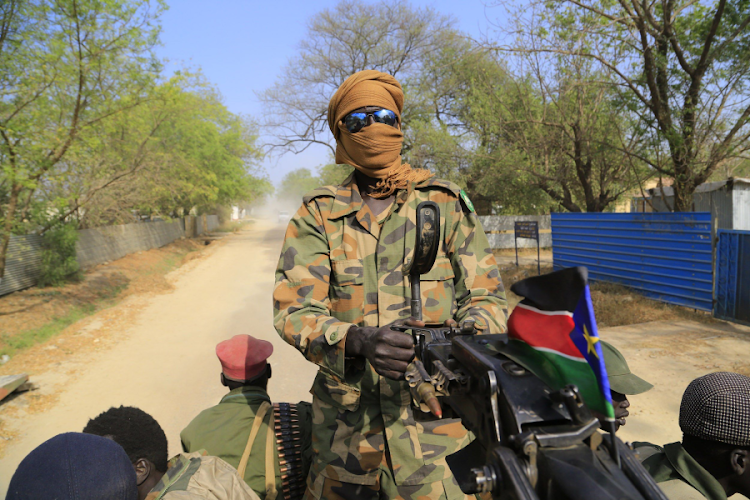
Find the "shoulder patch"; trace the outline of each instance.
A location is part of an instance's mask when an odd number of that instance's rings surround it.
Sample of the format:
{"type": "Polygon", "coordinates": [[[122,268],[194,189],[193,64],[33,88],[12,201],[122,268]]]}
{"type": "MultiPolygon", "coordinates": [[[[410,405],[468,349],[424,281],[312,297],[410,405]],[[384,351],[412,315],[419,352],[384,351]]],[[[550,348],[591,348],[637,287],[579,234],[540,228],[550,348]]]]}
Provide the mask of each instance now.
{"type": "Polygon", "coordinates": [[[423,189],[435,187],[441,188],[446,190],[452,193],[458,198],[461,191],[461,189],[458,185],[452,182],[445,180],[432,177],[422,182],[415,186],[416,189],[423,189]]]}
{"type": "Polygon", "coordinates": [[[337,190],[336,186],[322,186],[306,193],[303,197],[303,203],[306,204],[316,198],[321,197],[335,197],[337,190]]]}
{"type": "Polygon", "coordinates": [[[460,198],[465,205],[469,210],[470,212],[475,213],[476,213],[475,209],[473,204],[468,197],[468,196],[464,190],[460,190],[460,198]]]}

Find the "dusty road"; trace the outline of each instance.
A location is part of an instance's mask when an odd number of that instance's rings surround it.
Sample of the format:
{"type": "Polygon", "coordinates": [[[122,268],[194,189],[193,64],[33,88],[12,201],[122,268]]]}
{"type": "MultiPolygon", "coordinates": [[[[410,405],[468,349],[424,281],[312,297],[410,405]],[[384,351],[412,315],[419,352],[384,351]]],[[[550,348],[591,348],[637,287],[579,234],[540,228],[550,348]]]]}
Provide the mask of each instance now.
{"type": "Polygon", "coordinates": [[[294,349],[280,339],[272,326],[271,296],[274,271],[283,237],[283,228],[259,222],[247,230],[229,237],[210,255],[176,279],[174,292],[152,297],[134,318],[130,327],[122,331],[122,339],[110,348],[93,354],[89,359],[79,361],[73,374],[55,378],[45,374],[41,381],[63,388],[58,401],[50,410],[9,421],[20,433],[7,447],[0,461],[0,498],[4,498],[8,483],[17,465],[27,453],[47,439],[61,432],[80,431],[89,419],[112,406],[127,405],[140,407],[158,420],[167,434],[171,455],[180,451],[179,432],[201,410],[217,403],[227,390],[219,384],[220,366],[213,351],[217,343],[236,334],[247,333],[271,341],[275,348],[271,362],[274,370],[269,389],[273,401],[298,401],[311,399],[308,391],[316,370],[294,349]]]}

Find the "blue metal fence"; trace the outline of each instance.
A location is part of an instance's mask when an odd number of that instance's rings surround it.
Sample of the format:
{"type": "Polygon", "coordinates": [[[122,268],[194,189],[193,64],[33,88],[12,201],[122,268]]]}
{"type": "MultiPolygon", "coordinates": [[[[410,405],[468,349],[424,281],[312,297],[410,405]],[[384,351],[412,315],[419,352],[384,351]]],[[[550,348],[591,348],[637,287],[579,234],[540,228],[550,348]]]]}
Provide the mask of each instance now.
{"type": "Polygon", "coordinates": [[[728,230],[718,230],[718,237],[716,274],[715,278],[716,306],[714,310],[714,315],[720,318],[750,324],[750,231],[728,230]]]}
{"type": "Polygon", "coordinates": [[[651,298],[711,312],[713,303],[711,220],[709,211],[688,213],[553,213],[551,220],[554,269],[576,266],[587,266],[591,280],[619,283],[634,289],[651,298]]]}

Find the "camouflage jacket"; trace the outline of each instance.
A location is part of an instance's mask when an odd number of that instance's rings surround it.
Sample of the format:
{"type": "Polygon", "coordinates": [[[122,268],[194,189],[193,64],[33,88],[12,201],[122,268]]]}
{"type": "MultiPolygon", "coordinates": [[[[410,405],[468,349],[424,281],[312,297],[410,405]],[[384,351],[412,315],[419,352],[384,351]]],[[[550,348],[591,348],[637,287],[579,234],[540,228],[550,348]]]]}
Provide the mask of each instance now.
{"type": "Polygon", "coordinates": [[[368,363],[345,357],[346,333],[351,326],[379,326],[410,316],[410,291],[408,275],[403,271],[412,258],[415,241],[415,210],[420,201],[437,202],[441,215],[441,243],[434,266],[421,280],[424,321],[439,324],[450,318],[460,321],[473,317],[478,328],[488,333],[505,332],[506,300],[498,270],[478,218],[457,185],[448,182],[431,179],[397,192],[395,203],[377,218],[363,201],[352,174],[341,186],[319,188],[305,196],[301,207],[289,223],[277,270],[274,297],[275,327],[282,337],[320,367],[313,388],[313,475],[321,474],[349,482],[373,485],[384,447],[388,445],[399,484],[419,484],[428,480],[424,466],[428,461],[425,454],[437,456],[434,449],[426,453],[420,439],[430,434],[412,419],[407,383],[380,377],[368,363]],[[383,426],[387,427],[387,444],[382,442],[383,426]],[[334,409],[353,413],[338,414],[334,409]]]}
{"type": "Polygon", "coordinates": [[[187,454],[180,454],[170,459],[167,471],[153,489],[146,495],[146,500],[168,500],[172,499],[193,500],[260,500],[257,495],[243,480],[234,468],[218,457],[209,456],[202,450],[198,452],[187,454]]]}

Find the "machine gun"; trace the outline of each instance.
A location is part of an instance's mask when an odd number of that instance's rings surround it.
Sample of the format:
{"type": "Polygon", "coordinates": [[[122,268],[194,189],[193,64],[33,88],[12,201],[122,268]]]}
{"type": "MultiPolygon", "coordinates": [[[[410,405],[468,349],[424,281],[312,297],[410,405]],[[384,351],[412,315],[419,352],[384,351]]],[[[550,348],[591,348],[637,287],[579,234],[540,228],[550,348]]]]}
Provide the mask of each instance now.
{"type": "MultiPolygon", "coordinates": [[[[442,417],[442,407],[449,408],[476,437],[472,444],[446,459],[464,493],[490,493],[494,499],[529,500],[603,500],[607,499],[668,500],[628,447],[614,436],[604,436],[598,432],[599,424],[584,403],[576,387],[571,385],[554,392],[541,380],[510,357],[507,334],[478,335],[471,320],[457,327],[430,325],[423,327],[396,327],[401,331],[409,331],[415,339],[415,359],[406,370],[406,379],[410,386],[415,411],[430,412],[442,417]]],[[[422,202],[417,209],[417,238],[410,270],[412,317],[421,320],[420,275],[429,271],[434,263],[439,243],[440,215],[438,206],[432,202],[422,202]]]]}

